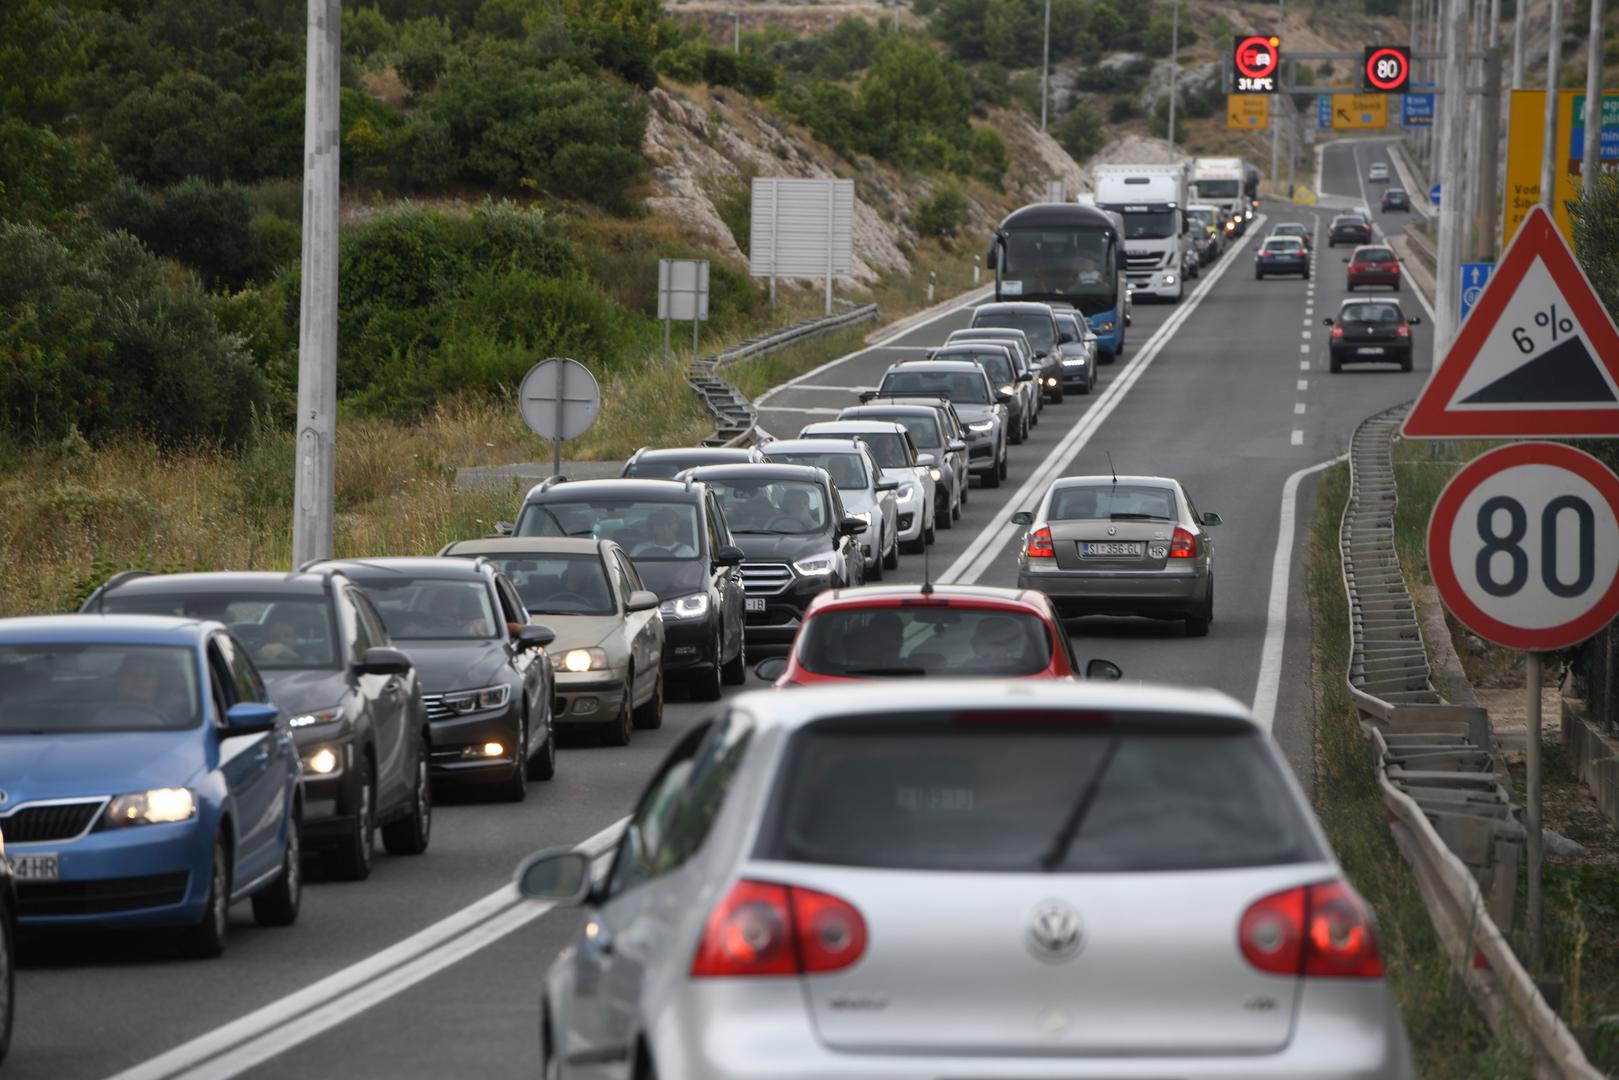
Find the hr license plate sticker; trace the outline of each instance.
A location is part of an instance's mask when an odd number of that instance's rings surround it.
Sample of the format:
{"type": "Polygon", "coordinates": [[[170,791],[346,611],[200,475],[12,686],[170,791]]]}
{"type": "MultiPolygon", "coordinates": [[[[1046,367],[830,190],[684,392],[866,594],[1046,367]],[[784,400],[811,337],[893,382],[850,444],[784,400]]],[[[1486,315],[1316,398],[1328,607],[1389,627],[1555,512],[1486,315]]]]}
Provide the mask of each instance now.
{"type": "Polygon", "coordinates": [[[766,611],[766,600],[762,597],[747,597],[745,600],[745,611],[750,612],[762,612],[766,611]]]}
{"type": "Polygon", "coordinates": [[[59,853],[36,853],[12,855],[8,858],[16,879],[23,881],[57,881],[60,876],[59,853]]]}
{"type": "Polygon", "coordinates": [[[1084,542],[1081,546],[1081,557],[1140,557],[1142,553],[1142,542],[1084,542]]]}

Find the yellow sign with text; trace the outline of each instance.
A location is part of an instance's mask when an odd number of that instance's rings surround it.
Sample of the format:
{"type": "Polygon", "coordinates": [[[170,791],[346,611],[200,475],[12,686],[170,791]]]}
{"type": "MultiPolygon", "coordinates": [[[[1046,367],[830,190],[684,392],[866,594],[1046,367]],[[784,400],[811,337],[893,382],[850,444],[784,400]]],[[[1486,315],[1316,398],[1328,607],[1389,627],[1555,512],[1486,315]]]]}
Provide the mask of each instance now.
{"type": "MultiPolygon", "coordinates": [[[[1545,123],[1545,90],[1513,90],[1510,104],[1505,188],[1503,192],[1502,249],[1510,243],[1529,210],[1540,201],[1540,183],[1545,123]]],[[[1572,245],[1572,228],[1566,204],[1578,197],[1581,177],[1583,147],[1573,146],[1576,99],[1585,97],[1582,89],[1562,91],[1559,95],[1554,160],[1561,166],[1554,168],[1553,218],[1560,234],[1572,245]]],[[[1604,90],[1604,115],[1612,112],[1614,90],[1604,90]]]]}
{"type": "Polygon", "coordinates": [[[1391,95],[1377,93],[1373,94],[1340,94],[1332,96],[1332,130],[1372,129],[1386,127],[1388,122],[1388,102],[1391,95]]]}
{"type": "Polygon", "coordinates": [[[1228,128],[1235,129],[1258,129],[1267,127],[1268,123],[1270,94],[1227,94],[1228,106],[1227,110],[1228,128]]]}

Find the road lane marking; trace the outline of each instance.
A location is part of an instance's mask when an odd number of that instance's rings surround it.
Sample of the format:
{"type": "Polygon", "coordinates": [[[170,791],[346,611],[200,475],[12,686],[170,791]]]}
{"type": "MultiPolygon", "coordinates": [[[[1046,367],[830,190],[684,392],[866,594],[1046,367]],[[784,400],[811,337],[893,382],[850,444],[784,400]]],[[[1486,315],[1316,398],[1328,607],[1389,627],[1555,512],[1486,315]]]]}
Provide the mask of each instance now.
{"type": "Polygon", "coordinates": [[[772,406],[772,410],[781,412],[820,415],[830,415],[835,416],[844,410],[838,407],[809,407],[787,406],[772,406]]]}
{"type": "Polygon", "coordinates": [[[1299,429],[1293,429],[1291,433],[1291,445],[1300,447],[1303,443],[1303,431],[1299,429]]]}
{"type": "Polygon", "coordinates": [[[1304,360],[1300,362],[1300,369],[1304,371],[1309,371],[1311,368],[1311,364],[1309,360],[1304,360]]]}
{"type": "Polygon", "coordinates": [[[1307,329],[1302,331],[1302,338],[1307,341],[1311,339],[1313,331],[1307,329]]]}
{"type": "MultiPolygon", "coordinates": [[[[366,1008],[405,988],[394,980],[428,955],[465,955],[445,951],[450,945],[518,909],[528,911],[528,906],[510,883],[387,948],[258,1009],[115,1075],[108,1080],[168,1080],[177,1076],[232,1075],[236,1073],[193,1073],[197,1068],[258,1039],[270,1038],[273,1046],[259,1057],[241,1064],[238,1073],[291,1046],[283,1036],[287,1024],[318,1009],[342,1007],[339,1003],[372,987],[371,995],[383,990],[366,1008]]],[[[619,820],[576,846],[596,859],[607,852],[628,818],[619,820]]],[[[479,937],[480,947],[496,939],[479,937]]]]}
{"type": "Polygon", "coordinates": [[[1311,350],[1311,346],[1308,344],[1301,344],[1300,348],[1300,352],[1304,354],[1308,354],[1311,350]]]}
{"type": "Polygon", "coordinates": [[[1307,379],[1299,379],[1297,382],[1297,391],[1302,392],[1307,391],[1309,383],[1307,379]]]}
{"type": "Polygon", "coordinates": [[[1303,415],[1306,411],[1306,404],[1303,402],[1296,402],[1294,406],[1294,415],[1303,415]]]}

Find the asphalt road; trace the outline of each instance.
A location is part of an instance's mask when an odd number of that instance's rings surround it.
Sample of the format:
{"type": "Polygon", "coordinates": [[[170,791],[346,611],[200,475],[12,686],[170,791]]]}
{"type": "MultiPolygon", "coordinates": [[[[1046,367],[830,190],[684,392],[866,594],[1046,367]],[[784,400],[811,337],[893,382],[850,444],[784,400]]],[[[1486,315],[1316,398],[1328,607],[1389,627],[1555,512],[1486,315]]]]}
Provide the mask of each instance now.
{"type": "MultiPolygon", "coordinates": [[[[663,730],[637,733],[629,748],[573,747],[563,752],[556,781],[531,786],[528,802],[516,806],[471,800],[441,801],[430,851],[420,858],[384,857],[364,884],[311,883],[296,927],[260,930],[240,908],[225,959],[176,961],[163,938],[85,936],[29,942],[18,979],[19,1014],[6,1077],[69,1080],[256,1077],[341,1078],[533,1075],[539,975],[576,928],[579,915],[517,904],[503,890],[518,859],[536,849],[598,838],[628,811],[645,776],[706,707],[671,703],[663,730]]],[[[1368,366],[1329,376],[1322,320],[1344,297],[1342,253],[1323,247],[1328,209],[1269,205],[1266,222],[1206,274],[1181,305],[1137,305],[1124,358],[1107,368],[1095,392],[1046,409],[1029,442],[1012,449],[1009,481],[995,491],[974,488],[962,519],[931,548],[928,568],[935,579],[1010,584],[1014,579],[1012,511],[1032,506],[1051,477],[1105,471],[1107,452],[1121,471],[1174,475],[1184,482],[1202,510],[1217,510],[1226,522],[1216,535],[1216,618],[1209,638],[1186,639],[1179,624],[1089,618],[1072,626],[1078,656],[1112,658],[1130,678],[1213,686],[1274,716],[1273,733],[1306,783],[1310,782],[1309,633],[1299,554],[1313,501],[1313,473],[1294,481],[1298,505],[1283,508],[1290,477],[1343,453],[1359,419],[1415,395],[1430,366],[1426,335],[1419,332],[1416,372],[1368,366]],[[1251,251],[1261,235],[1280,221],[1301,221],[1319,231],[1314,278],[1253,280],[1251,251]],[[1281,570],[1288,584],[1272,598],[1281,570]]],[[[970,318],[960,309],[775,393],[763,406],[762,426],[782,437],[856,399],[853,387],[874,386],[889,363],[933,345],[970,318]]],[[[1327,195],[1361,200],[1366,166],[1387,156],[1383,144],[1369,140],[1327,147],[1320,182],[1327,195]]],[[[921,580],[923,558],[905,555],[897,580],[921,580]]]]}

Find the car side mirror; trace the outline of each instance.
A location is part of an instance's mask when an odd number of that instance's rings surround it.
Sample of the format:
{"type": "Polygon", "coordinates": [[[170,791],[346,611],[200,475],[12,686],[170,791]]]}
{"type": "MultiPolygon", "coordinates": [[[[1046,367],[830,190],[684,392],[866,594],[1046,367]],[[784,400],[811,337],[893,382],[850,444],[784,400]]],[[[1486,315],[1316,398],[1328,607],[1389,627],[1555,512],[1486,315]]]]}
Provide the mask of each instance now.
{"type": "Polygon", "coordinates": [[[916,460],[916,465],[923,467],[931,467],[937,464],[937,459],[935,455],[931,453],[918,453],[916,460]]]}
{"type": "Polygon", "coordinates": [[[524,648],[541,648],[548,645],[554,641],[556,637],[555,632],[550,628],[542,625],[532,624],[527,624],[521,627],[517,636],[517,643],[524,648]]]}
{"type": "Polygon", "coordinates": [[[998,243],[992,243],[988,250],[985,260],[985,265],[987,269],[994,270],[998,268],[998,243]]]}
{"type": "Polygon", "coordinates": [[[1066,332],[1061,332],[1058,339],[1060,344],[1067,344],[1074,343],[1077,339],[1075,336],[1066,332]]]}
{"type": "Polygon", "coordinates": [[[1027,382],[1034,381],[1036,376],[1033,372],[1026,370],[1019,374],[1018,381],[1023,382],[1027,382]]]}
{"type": "Polygon", "coordinates": [[[1331,317],[1327,317],[1322,319],[1322,324],[1329,327],[1334,325],[1334,321],[1331,317]]]}
{"type": "Polygon", "coordinates": [[[957,439],[947,442],[947,448],[950,452],[959,453],[968,451],[968,444],[964,441],[957,439]]]}
{"type": "Polygon", "coordinates": [[[874,390],[861,391],[857,399],[862,403],[868,403],[878,396],[878,391],[874,390]]]}
{"type": "Polygon", "coordinates": [[[1346,257],[1342,259],[1343,263],[1347,264],[1351,262],[1351,258],[1346,257]]]}
{"type": "Polygon", "coordinates": [[[1105,659],[1095,658],[1087,662],[1085,673],[1086,679],[1099,680],[1117,680],[1122,678],[1124,671],[1115,663],[1105,659]]]}
{"type": "Polygon", "coordinates": [[[1011,522],[1016,525],[1027,526],[1033,523],[1033,514],[1029,511],[1018,511],[1011,516],[1011,522]]]}
{"type": "Polygon", "coordinates": [[[399,676],[407,674],[412,670],[413,664],[408,655],[397,649],[381,646],[368,648],[362,658],[351,666],[356,675],[399,676]]]}
{"type": "Polygon", "coordinates": [[[880,493],[897,491],[899,487],[899,481],[891,479],[881,479],[876,482],[874,490],[880,493]]]}
{"type": "Polygon", "coordinates": [[[1005,404],[1011,402],[1015,396],[1011,393],[997,392],[995,396],[997,403],[1005,404]]]}
{"type": "Polygon", "coordinates": [[[631,613],[657,609],[660,603],[657,593],[642,588],[631,592],[626,603],[626,610],[631,613]]]}
{"type": "Polygon", "coordinates": [[[714,557],[714,562],[716,566],[733,567],[741,565],[745,559],[744,553],[740,548],[733,545],[724,545],[717,550],[714,557]]]}
{"type": "Polygon", "coordinates": [[[866,529],[866,522],[858,517],[845,516],[839,524],[839,534],[846,536],[856,536],[866,529]]]}
{"type": "Polygon", "coordinates": [[[753,670],[756,676],[762,680],[773,683],[777,681],[786,671],[788,667],[787,657],[777,656],[765,659],[755,666],[753,670]]]}
{"type": "Polygon", "coordinates": [[[1222,519],[1218,513],[1212,512],[1204,512],[1201,517],[1201,523],[1206,526],[1213,527],[1217,527],[1223,524],[1222,519]]]}
{"type": "Polygon", "coordinates": [[[1407,325],[1419,325],[1422,321],[1419,316],[1413,316],[1407,319],[1407,325]]]}
{"type": "Polygon", "coordinates": [[[542,851],[523,860],[516,869],[515,884],[524,898],[562,905],[579,905],[587,899],[591,891],[590,858],[584,853],[574,848],[555,848],[542,851]]]}
{"type": "Polygon", "coordinates": [[[501,521],[497,521],[494,527],[494,535],[503,537],[513,535],[515,528],[514,522],[501,521]]]}
{"type": "Polygon", "coordinates": [[[270,704],[251,702],[242,702],[231,706],[226,712],[222,730],[222,735],[231,736],[257,734],[274,730],[281,714],[278,707],[270,704]]]}

